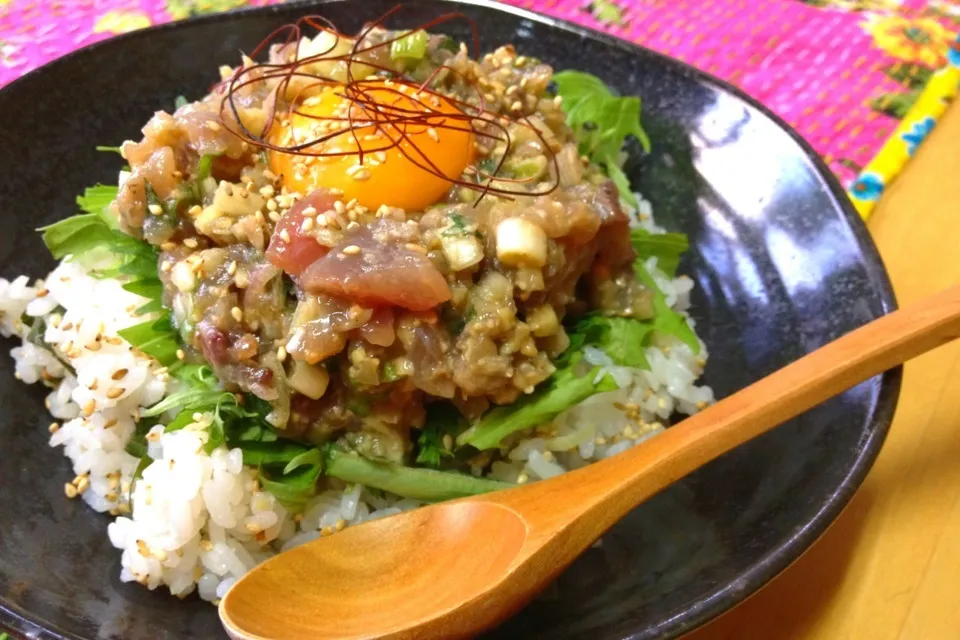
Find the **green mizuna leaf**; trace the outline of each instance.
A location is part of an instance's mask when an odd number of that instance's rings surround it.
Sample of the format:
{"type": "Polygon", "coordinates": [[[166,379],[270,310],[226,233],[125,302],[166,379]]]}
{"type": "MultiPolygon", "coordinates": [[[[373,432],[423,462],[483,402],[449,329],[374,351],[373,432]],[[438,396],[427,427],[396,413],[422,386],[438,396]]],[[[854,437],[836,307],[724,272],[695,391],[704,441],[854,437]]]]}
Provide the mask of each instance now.
{"type": "Polygon", "coordinates": [[[622,198],[635,206],[637,202],[627,179],[621,168],[621,152],[628,137],[635,137],[646,151],[650,151],[650,141],[640,122],[641,100],[636,96],[618,97],[597,77],[584,72],[568,70],[554,74],[553,80],[561,97],[568,124],[573,130],[579,142],[580,152],[602,167],[617,186],[622,198]]]}
{"type": "Polygon", "coordinates": [[[643,369],[650,369],[643,349],[649,344],[649,339],[654,328],[653,323],[629,318],[609,317],[598,314],[591,314],[578,323],[574,333],[583,336],[583,344],[595,346],[603,350],[617,365],[643,369]]]}
{"type": "Polygon", "coordinates": [[[523,397],[512,405],[497,407],[487,412],[479,421],[458,437],[456,441],[459,446],[472,446],[481,450],[491,449],[499,446],[502,440],[513,433],[547,423],[560,413],[595,394],[617,389],[617,383],[608,375],[604,375],[598,382],[594,382],[600,371],[599,366],[578,376],[571,365],[554,373],[542,387],[532,395],[523,397]]]}
{"type": "Polygon", "coordinates": [[[689,242],[687,236],[681,233],[672,233],[654,234],[642,229],[632,229],[631,234],[631,242],[640,259],[645,260],[651,257],[657,257],[657,267],[671,278],[675,277],[677,268],[682,255],[689,249],[689,242]]]}

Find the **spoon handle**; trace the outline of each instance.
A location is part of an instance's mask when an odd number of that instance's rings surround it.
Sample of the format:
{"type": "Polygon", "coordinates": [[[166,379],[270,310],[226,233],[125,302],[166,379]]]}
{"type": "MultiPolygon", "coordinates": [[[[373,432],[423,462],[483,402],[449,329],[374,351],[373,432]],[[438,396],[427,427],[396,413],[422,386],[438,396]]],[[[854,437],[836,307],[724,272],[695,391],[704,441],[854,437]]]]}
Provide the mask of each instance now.
{"type": "Polygon", "coordinates": [[[499,501],[525,514],[527,521],[534,524],[527,546],[531,554],[547,538],[562,531],[562,550],[547,544],[566,558],[551,554],[551,562],[566,563],[635,506],[710,461],[857,384],[960,336],[960,287],[953,287],[921,302],[878,319],[813,352],[620,455],[573,472],[506,493],[499,501]]]}

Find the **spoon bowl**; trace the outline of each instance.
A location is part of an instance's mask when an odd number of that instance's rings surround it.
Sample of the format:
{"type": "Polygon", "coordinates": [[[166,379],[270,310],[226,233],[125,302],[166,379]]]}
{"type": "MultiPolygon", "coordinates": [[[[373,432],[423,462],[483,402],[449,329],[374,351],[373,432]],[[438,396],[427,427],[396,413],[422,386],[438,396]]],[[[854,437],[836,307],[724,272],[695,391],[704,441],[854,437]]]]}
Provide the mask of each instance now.
{"type": "Polygon", "coordinates": [[[650,441],[608,459],[551,479],[517,488],[417,510],[359,526],[278,555],[247,574],[231,588],[220,604],[220,617],[229,635],[238,640],[280,640],[299,638],[450,638],[471,636],[495,624],[527,603],[580,553],[629,510],[707,462],[858,383],[960,335],[960,287],[951,288],[911,308],[875,320],[684,421],[650,441]]]}
{"type": "Polygon", "coordinates": [[[221,604],[222,619],[229,633],[236,638],[279,638],[277,631],[282,629],[284,638],[313,638],[317,640],[341,638],[403,637],[410,614],[432,624],[444,625],[446,616],[454,615],[465,599],[481,599],[509,575],[527,538],[527,524],[521,515],[502,504],[475,499],[434,505],[409,512],[405,517],[389,517],[346,529],[333,536],[289,550],[281,572],[270,562],[254,568],[251,579],[268,583],[278,599],[302,603],[302,615],[295,615],[286,608],[262,608],[262,595],[253,589],[230,590],[221,604]],[[320,629],[314,622],[318,614],[337,623],[320,629]],[[379,626],[372,630],[369,618],[372,610],[376,612],[379,626]],[[488,536],[489,543],[476,545],[477,534],[488,536]],[[391,581],[381,580],[388,573],[391,581]]]}

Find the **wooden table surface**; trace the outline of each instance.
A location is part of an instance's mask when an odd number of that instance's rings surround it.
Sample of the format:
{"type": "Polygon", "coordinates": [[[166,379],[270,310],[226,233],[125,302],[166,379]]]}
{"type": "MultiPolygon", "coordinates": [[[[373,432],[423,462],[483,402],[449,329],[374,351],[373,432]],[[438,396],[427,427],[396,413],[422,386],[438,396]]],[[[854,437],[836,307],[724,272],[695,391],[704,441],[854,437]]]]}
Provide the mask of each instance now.
{"type": "MultiPolygon", "coordinates": [[[[685,640],[863,640],[960,640],[960,345],[957,341],[906,364],[900,399],[889,437],[865,483],[836,522],[804,556],[745,603],[688,636],[685,640]]],[[[960,281],[960,105],[954,104],[898,180],[891,186],[868,224],[890,273],[901,307],[960,281]]]]}

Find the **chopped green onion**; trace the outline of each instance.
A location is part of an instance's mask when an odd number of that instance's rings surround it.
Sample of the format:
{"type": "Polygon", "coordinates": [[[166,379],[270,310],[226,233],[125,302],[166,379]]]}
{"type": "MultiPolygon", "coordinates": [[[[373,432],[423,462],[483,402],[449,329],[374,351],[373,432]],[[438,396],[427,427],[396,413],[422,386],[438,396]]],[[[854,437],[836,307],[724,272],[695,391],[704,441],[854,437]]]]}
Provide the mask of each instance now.
{"type": "Polygon", "coordinates": [[[427,47],[428,37],[427,33],[421,29],[410,33],[392,42],[390,52],[391,59],[420,60],[425,56],[427,47]]]}

